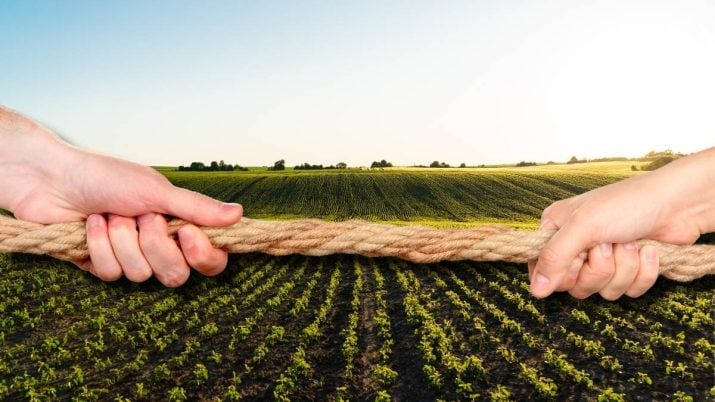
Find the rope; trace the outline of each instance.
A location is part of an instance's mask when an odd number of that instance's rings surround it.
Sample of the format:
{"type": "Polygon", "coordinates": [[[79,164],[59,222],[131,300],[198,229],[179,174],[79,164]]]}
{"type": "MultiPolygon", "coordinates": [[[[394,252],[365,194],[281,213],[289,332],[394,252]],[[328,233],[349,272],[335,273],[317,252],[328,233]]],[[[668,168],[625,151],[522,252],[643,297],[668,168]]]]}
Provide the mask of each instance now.
{"type": "MultiPolygon", "coordinates": [[[[397,257],[417,263],[430,263],[447,260],[502,261],[521,263],[537,258],[540,250],[554,233],[545,231],[525,232],[498,226],[485,226],[455,229],[437,229],[420,226],[398,226],[373,223],[362,220],[351,220],[339,222],[328,222],[316,219],[306,219],[290,221],[270,221],[242,218],[236,225],[225,227],[202,227],[214,246],[236,253],[262,252],[273,255],[285,255],[297,253],[312,256],[323,256],[337,253],[358,254],[374,257],[397,257]]],[[[22,221],[0,216],[0,252],[19,252],[49,255],[62,260],[80,260],[88,257],[84,221],[46,225],[22,221]]],[[[639,246],[650,244],[657,248],[660,259],[660,273],[670,279],[686,282],[715,273],[715,246],[707,245],[678,246],[650,240],[639,240],[639,246]]],[[[175,219],[169,222],[169,235],[173,237],[185,221],[175,219]]]]}

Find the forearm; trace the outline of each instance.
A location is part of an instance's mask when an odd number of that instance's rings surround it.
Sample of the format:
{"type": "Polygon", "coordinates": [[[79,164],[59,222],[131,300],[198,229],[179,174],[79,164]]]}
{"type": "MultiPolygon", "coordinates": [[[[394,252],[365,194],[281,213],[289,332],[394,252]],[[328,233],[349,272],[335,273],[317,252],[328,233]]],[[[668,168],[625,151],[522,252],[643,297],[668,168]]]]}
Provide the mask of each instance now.
{"type": "Polygon", "coordinates": [[[715,232],[715,146],[675,161],[653,173],[658,173],[661,177],[661,184],[671,187],[672,193],[676,194],[677,199],[673,203],[674,208],[682,212],[685,219],[692,219],[699,229],[701,234],[715,232]]]}
{"type": "Polygon", "coordinates": [[[65,143],[48,129],[29,119],[15,112],[0,106],[0,190],[0,208],[14,211],[18,204],[40,183],[55,183],[62,177],[65,165],[75,151],[72,147],[65,143]]]}
{"type": "Polygon", "coordinates": [[[700,195],[702,205],[699,219],[701,222],[701,233],[708,233],[715,232],[715,146],[697,154],[696,169],[701,169],[705,174],[704,180],[702,184],[703,191],[700,195]]]}

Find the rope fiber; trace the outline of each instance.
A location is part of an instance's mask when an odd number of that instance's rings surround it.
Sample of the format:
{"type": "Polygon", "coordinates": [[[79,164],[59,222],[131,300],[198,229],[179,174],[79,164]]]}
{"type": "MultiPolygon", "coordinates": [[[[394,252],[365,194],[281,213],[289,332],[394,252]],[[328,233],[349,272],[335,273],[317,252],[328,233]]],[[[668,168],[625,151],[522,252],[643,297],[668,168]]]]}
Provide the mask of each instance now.
{"type": "MultiPolygon", "coordinates": [[[[537,258],[540,250],[555,232],[545,231],[518,231],[502,226],[482,226],[470,228],[446,228],[438,229],[421,226],[399,226],[356,220],[329,222],[316,219],[305,219],[289,221],[272,221],[244,218],[236,224],[226,227],[201,227],[215,246],[233,253],[261,252],[273,255],[285,255],[297,253],[312,256],[323,256],[336,253],[357,254],[373,257],[396,257],[416,263],[430,263],[447,260],[502,261],[521,263],[537,258]]],[[[0,216],[0,252],[18,252],[49,255],[62,260],[80,260],[88,258],[85,222],[73,222],[44,225],[0,216]]],[[[685,282],[715,273],[715,245],[698,245],[680,246],[649,240],[638,240],[639,248],[650,243],[657,248],[660,261],[660,273],[670,279],[685,282]]],[[[173,218],[169,223],[169,235],[175,237],[179,228],[187,222],[173,218]]]]}

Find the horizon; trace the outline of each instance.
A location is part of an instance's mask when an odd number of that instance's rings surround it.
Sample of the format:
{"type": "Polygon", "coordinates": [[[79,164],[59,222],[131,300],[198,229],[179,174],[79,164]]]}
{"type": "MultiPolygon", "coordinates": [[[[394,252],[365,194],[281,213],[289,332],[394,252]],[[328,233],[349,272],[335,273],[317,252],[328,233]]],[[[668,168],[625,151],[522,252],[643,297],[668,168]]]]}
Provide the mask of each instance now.
{"type": "Polygon", "coordinates": [[[713,146],[715,127],[715,3],[707,1],[559,1],[543,3],[485,1],[477,4],[465,0],[447,3],[424,1],[402,4],[386,2],[347,4],[218,1],[206,4],[183,0],[166,5],[136,1],[116,3],[6,1],[0,14],[0,35],[6,40],[0,51],[0,104],[34,118],[77,145],[154,166],[177,166],[195,161],[222,160],[247,166],[265,166],[266,161],[285,159],[287,167],[307,162],[359,166],[367,161],[385,159],[399,166],[427,164],[434,160],[455,165],[506,164],[521,161],[566,161],[573,155],[587,160],[615,154],[636,158],[652,150],[673,149],[687,154],[713,146]]]}
{"type": "MultiPolygon", "coordinates": [[[[328,163],[317,161],[304,161],[296,163],[290,163],[282,157],[271,163],[260,165],[247,165],[224,159],[214,159],[202,161],[198,160],[194,160],[185,163],[173,165],[150,165],[155,168],[177,168],[181,166],[186,167],[195,162],[199,162],[203,163],[207,166],[213,162],[224,162],[227,164],[249,168],[264,168],[271,167],[274,162],[284,159],[286,170],[292,169],[296,166],[306,163],[313,165],[322,165],[324,168],[336,165],[342,161],[328,163]]],[[[663,150],[652,150],[645,154],[637,156],[601,156],[593,158],[580,158],[576,155],[571,156],[577,158],[579,164],[584,163],[616,162],[629,161],[643,161],[651,153],[658,154],[670,154],[678,156],[684,156],[689,154],[675,150],[669,149],[663,150]]],[[[553,161],[523,160],[516,162],[511,162],[492,164],[466,164],[465,168],[511,167],[520,163],[533,163],[537,165],[568,164],[569,160],[561,161],[553,161]]],[[[417,163],[408,165],[393,164],[390,168],[433,168],[428,165],[436,160],[433,160],[429,162],[420,164],[417,163]]],[[[379,162],[383,159],[378,159],[366,164],[347,165],[347,169],[354,168],[371,168],[370,165],[374,162],[379,162]]],[[[455,164],[447,163],[451,166],[446,167],[442,166],[434,168],[460,168],[460,163],[455,164]]],[[[388,158],[386,162],[392,163],[388,158]]],[[[437,162],[446,162],[442,161],[437,160],[437,162]]]]}

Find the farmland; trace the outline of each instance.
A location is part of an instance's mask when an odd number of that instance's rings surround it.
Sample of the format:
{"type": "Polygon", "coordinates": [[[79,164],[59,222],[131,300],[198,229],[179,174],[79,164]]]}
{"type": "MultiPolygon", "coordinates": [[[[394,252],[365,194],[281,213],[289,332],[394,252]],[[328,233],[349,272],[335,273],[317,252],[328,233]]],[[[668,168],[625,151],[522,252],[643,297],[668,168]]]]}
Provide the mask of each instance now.
{"type": "Polygon", "coordinates": [[[387,222],[416,222],[439,225],[456,225],[484,221],[534,225],[544,208],[552,202],[633,175],[627,163],[594,163],[589,170],[582,165],[546,166],[531,168],[455,169],[387,169],[383,171],[363,170],[312,172],[299,171],[273,172],[268,171],[191,173],[170,171],[164,172],[175,184],[195,190],[223,200],[239,202],[244,206],[246,215],[255,218],[283,219],[310,217],[332,220],[342,220],[354,217],[387,222]]]}
{"type": "MultiPolygon", "coordinates": [[[[582,301],[560,294],[542,301],[530,297],[525,266],[502,263],[453,262],[436,264],[412,264],[396,259],[339,255],[319,258],[300,256],[273,257],[260,254],[231,255],[227,270],[215,279],[193,275],[184,287],[168,290],[153,280],[140,285],[125,281],[103,283],[71,265],[44,257],[0,254],[0,399],[23,400],[380,400],[420,401],[425,400],[705,400],[715,393],[713,319],[714,279],[709,277],[685,285],[662,279],[643,298],[607,302],[595,297],[582,301]]],[[[635,174],[623,162],[575,166],[450,170],[405,169],[339,172],[252,172],[207,173],[163,172],[175,183],[244,206],[247,217],[282,219],[313,217],[341,220],[356,217],[380,221],[445,226],[498,222],[526,228],[535,227],[542,209],[552,202],[635,174]]]]}

